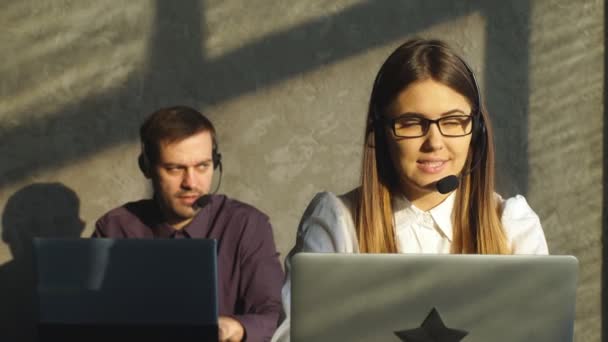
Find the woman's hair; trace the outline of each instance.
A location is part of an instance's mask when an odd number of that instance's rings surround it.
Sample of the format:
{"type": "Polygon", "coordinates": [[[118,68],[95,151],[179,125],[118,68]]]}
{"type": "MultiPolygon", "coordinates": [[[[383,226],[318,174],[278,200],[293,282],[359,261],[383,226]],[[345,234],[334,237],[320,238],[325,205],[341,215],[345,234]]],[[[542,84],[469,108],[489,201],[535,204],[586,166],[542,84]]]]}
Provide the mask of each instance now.
{"type": "Polygon", "coordinates": [[[474,125],[469,153],[463,169],[471,173],[464,172],[458,187],[452,216],[453,230],[451,253],[510,254],[500,220],[500,213],[494,195],[494,158],[493,136],[487,113],[484,109],[473,73],[466,63],[442,41],[415,39],[406,42],[395,50],[384,63],[376,76],[369,104],[363,153],[361,179],[355,221],[360,251],[364,253],[396,253],[397,249],[391,197],[399,194],[400,176],[390,157],[387,130],[383,119],[388,109],[400,93],[416,81],[431,79],[449,87],[465,97],[471,105],[474,125]]]}

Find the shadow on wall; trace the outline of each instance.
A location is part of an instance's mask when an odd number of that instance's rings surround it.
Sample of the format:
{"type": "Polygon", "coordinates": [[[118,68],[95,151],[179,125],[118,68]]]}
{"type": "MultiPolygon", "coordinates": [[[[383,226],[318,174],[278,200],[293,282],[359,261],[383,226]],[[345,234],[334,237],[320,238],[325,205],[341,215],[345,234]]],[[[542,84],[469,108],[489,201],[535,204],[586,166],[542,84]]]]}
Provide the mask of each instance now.
{"type": "MultiPolygon", "coordinates": [[[[398,41],[438,25],[478,11],[486,22],[485,55],[484,91],[493,120],[498,146],[498,161],[499,179],[512,180],[499,182],[499,190],[505,195],[527,192],[528,164],[527,153],[528,109],[529,1],[489,2],[478,0],[467,2],[446,2],[439,0],[418,0],[405,2],[400,0],[362,1],[341,11],[308,21],[248,42],[222,56],[210,58],[204,49],[207,40],[205,14],[212,1],[186,0],[176,3],[157,0],[151,3],[155,10],[144,68],[132,70],[124,81],[96,95],[80,99],[40,119],[18,122],[12,126],[0,124],[0,187],[20,181],[41,170],[58,168],[106,149],[137,139],[137,129],[144,115],[162,106],[177,104],[191,105],[198,108],[222,103],[257,90],[389,44],[398,45],[398,41]]],[[[0,334],[6,331],[8,316],[28,316],[25,308],[27,275],[24,266],[28,262],[29,242],[33,236],[79,236],[83,228],[78,216],[78,200],[74,192],[60,184],[33,184],[13,195],[5,208],[3,240],[10,245],[14,260],[0,268],[0,316],[0,334]],[[10,307],[19,311],[19,315],[6,314],[10,307]]],[[[61,72],[81,67],[65,57],[72,54],[73,49],[79,50],[82,60],[97,62],[94,54],[86,54],[87,41],[99,49],[139,38],[128,34],[115,34],[98,46],[96,36],[82,36],[55,56],[42,54],[39,59],[44,65],[62,61],[57,67],[61,72]]],[[[65,32],[48,32],[49,41],[65,32]]],[[[32,46],[44,46],[44,40],[30,42],[32,46]]],[[[113,22],[108,22],[101,29],[111,31],[113,22]]],[[[28,86],[16,81],[8,87],[28,86]]],[[[383,60],[369,68],[376,70],[383,60]]],[[[20,113],[11,113],[11,117],[18,118],[20,113]]]]}
{"type": "MultiPolygon", "coordinates": [[[[528,112],[529,1],[489,2],[478,0],[467,2],[446,2],[439,0],[387,1],[363,1],[342,11],[296,25],[249,42],[223,56],[209,58],[203,48],[206,41],[205,5],[212,1],[188,0],[173,2],[157,0],[151,3],[155,10],[144,69],[131,71],[126,80],[106,91],[74,102],[40,120],[29,120],[10,127],[0,123],[0,187],[22,180],[41,170],[58,168],[97,153],[101,150],[136,140],[138,127],[144,115],[162,106],[181,104],[197,107],[219,104],[257,90],[389,44],[441,24],[478,11],[486,20],[485,60],[484,91],[493,120],[498,147],[499,190],[505,195],[527,192],[528,167],[527,150],[528,112]]],[[[3,225],[2,240],[10,246],[14,259],[0,267],[0,341],[27,341],[33,339],[31,252],[31,238],[36,237],[79,237],[84,226],[79,217],[79,199],[73,191],[61,184],[33,184],[18,191],[8,200],[2,219],[3,225]]],[[[59,68],[80,68],[64,57],[72,54],[72,49],[80,49],[96,37],[85,36],[62,52],[59,68]]],[[[103,48],[135,38],[127,34],[117,34],[103,44],[103,48]]],[[[46,64],[57,62],[44,53],[39,59],[46,64]]],[[[81,51],[81,56],[95,62],[95,56],[81,51]]],[[[49,40],[63,32],[49,32],[49,40]]],[[[383,61],[379,60],[369,69],[377,69],[383,61]]],[[[32,45],[45,45],[43,41],[31,41],[32,45]]],[[[22,113],[10,113],[15,118],[22,113]]],[[[111,23],[104,28],[111,31],[111,23]]]]}
{"type": "Polygon", "coordinates": [[[34,341],[35,335],[35,327],[34,276],[32,258],[32,241],[34,237],[58,238],[75,237],[80,237],[85,225],[79,215],[80,200],[74,191],[59,183],[37,183],[26,186],[15,193],[8,199],[2,215],[2,241],[9,246],[14,259],[0,266],[0,341],[34,341]]]}
{"type": "MultiPolygon", "coordinates": [[[[206,40],[205,6],[208,1],[186,0],[176,3],[157,0],[154,4],[155,11],[144,68],[130,72],[126,79],[109,90],[88,98],[80,99],[41,120],[29,120],[10,127],[0,125],[0,187],[21,180],[37,170],[57,168],[96,153],[100,150],[135,140],[138,126],[144,115],[163,106],[179,104],[190,105],[198,108],[218,104],[365,52],[402,39],[438,25],[478,11],[486,20],[486,39],[484,44],[486,69],[484,86],[488,107],[492,115],[499,151],[498,155],[499,189],[504,195],[527,192],[528,163],[527,148],[529,4],[528,0],[511,1],[502,3],[480,1],[446,3],[440,0],[390,1],[364,1],[345,9],[245,43],[237,49],[217,58],[210,58],[204,48],[206,40]]],[[[129,39],[140,39],[126,34],[116,34],[109,43],[114,45],[127,44],[129,39]]],[[[95,36],[83,37],[68,48],[79,50],[90,41],[95,42],[95,36]]],[[[51,56],[40,56],[46,64],[56,62],[51,56]]],[[[63,71],[80,68],[78,64],[69,63],[63,71]]],[[[112,23],[105,23],[104,30],[113,31],[112,23]]],[[[89,59],[94,60],[96,56],[80,51],[89,59]]],[[[62,35],[61,31],[50,34],[51,38],[62,35]]],[[[383,61],[379,59],[372,69],[378,68],[383,61]]]]}

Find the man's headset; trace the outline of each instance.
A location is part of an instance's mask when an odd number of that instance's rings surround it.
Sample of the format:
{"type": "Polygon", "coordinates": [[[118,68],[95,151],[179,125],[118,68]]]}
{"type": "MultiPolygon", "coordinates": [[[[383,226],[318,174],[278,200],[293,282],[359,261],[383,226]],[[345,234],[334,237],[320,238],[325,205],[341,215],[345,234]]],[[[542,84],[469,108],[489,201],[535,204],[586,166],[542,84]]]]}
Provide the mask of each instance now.
{"type": "MultiPolygon", "coordinates": [[[[150,161],[151,159],[149,155],[151,149],[142,142],[142,150],[138,158],[138,165],[143,174],[148,178],[152,177],[151,176],[151,165],[150,161]]],[[[219,148],[215,134],[211,133],[212,139],[212,159],[214,170],[219,168],[220,176],[221,177],[222,169],[222,161],[221,163],[222,156],[219,152],[219,148]]],[[[221,178],[220,179],[221,184],[221,178]]],[[[218,186],[219,189],[219,183],[218,186]]]]}
{"type": "MultiPolygon", "coordinates": [[[[473,117],[473,126],[471,144],[477,146],[470,168],[467,172],[463,172],[461,176],[467,175],[479,166],[486,153],[488,138],[485,122],[482,112],[482,106],[480,90],[474,73],[471,68],[465,60],[456,54],[453,54],[462,64],[471,78],[475,94],[475,103],[473,103],[473,110],[471,114],[473,117]]],[[[391,58],[405,46],[410,45],[412,49],[421,46],[423,46],[445,50],[447,47],[432,42],[421,40],[423,41],[407,42],[398,47],[385,61],[381,67],[375,80],[372,90],[372,102],[371,106],[373,113],[374,132],[383,132],[384,120],[375,101],[384,70],[391,58]]],[[[452,175],[443,178],[437,182],[436,186],[438,191],[443,194],[448,193],[454,190],[458,187],[459,181],[458,176],[452,175]]]]}

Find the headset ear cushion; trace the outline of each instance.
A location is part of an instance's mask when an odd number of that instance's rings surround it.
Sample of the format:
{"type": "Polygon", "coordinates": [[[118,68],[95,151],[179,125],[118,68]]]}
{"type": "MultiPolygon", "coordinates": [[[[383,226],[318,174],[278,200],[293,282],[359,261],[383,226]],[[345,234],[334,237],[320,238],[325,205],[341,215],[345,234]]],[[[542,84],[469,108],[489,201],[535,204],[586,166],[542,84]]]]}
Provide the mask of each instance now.
{"type": "Polygon", "coordinates": [[[145,156],[144,157],[143,153],[140,153],[139,157],[138,155],[138,165],[140,169],[140,170],[144,175],[146,178],[150,178],[149,166],[145,156]]]}
{"type": "Polygon", "coordinates": [[[481,115],[476,115],[473,120],[472,141],[475,144],[479,143],[483,138],[483,136],[485,133],[485,126],[483,122],[483,117],[482,119],[481,115]]]}
{"type": "Polygon", "coordinates": [[[479,138],[478,139],[481,143],[485,144],[487,140],[487,133],[485,123],[482,118],[478,129],[478,134],[479,138]]]}
{"type": "Polygon", "coordinates": [[[212,153],[213,165],[214,169],[217,169],[219,166],[221,169],[221,161],[222,157],[221,153],[217,152],[218,151],[214,149],[212,153]]]}
{"type": "Polygon", "coordinates": [[[474,121],[472,144],[475,145],[476,151],[476,158],[483,158],[486,152],[487,144],[487,130],[481,114],[478,119],[474,121]]]}

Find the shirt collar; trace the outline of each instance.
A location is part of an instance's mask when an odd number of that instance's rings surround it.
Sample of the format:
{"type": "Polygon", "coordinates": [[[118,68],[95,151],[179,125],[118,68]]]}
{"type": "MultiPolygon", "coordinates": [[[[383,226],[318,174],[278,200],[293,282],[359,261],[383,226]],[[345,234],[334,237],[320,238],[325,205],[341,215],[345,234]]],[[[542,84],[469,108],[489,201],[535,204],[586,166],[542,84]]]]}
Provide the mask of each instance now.
{"type": "Polygon", "coordinates": [[[406,197],[401,195],[393,197],[393,209],[395,217],[395,224],[398,226],[405,224],[413,218],[417,218],[429,213],[435,224],[451,243],[452,239],[453,230],[452,221],[452,213],[455,201],[456,191],[454,191],[442,202],[435,207],[425,212],[414,206],[406,197]]]}
{"type": "Polygon", "coordinates": [[[452,215],[456,194],[455,190],[441,203],[437,206],[431,209],[430,212],[433,219],[437,225],[439,227],[450,242],[452,241],[453,230],[452,223],[452,215]]]}
{"type": "Polygon", "coordinates": [[[209,218],[211,214],[211,205],[208,205],[203,208],[199,210],[191,222],[190,222],[183,228],[185,232],[191,238],[207,238],[209,230],[209,218]]]}
{"type": "MultiPolygon", "coordinates": [[[[209,217],[211,214],[211,203],[210,203],[197,212],[193,219],[185,226],[181,229],[186,238],[206,238],[209,230],[209,217]]],[[[178,230],[173,227],[162,220],[162,215],[158,215],[157,220],[153,227],[156,232],[156,236],[163,238],[172,238],[178,230]]],[[[154,201],[157,212],[160,213],[160,208],[155,200],[154,201]]]]}

